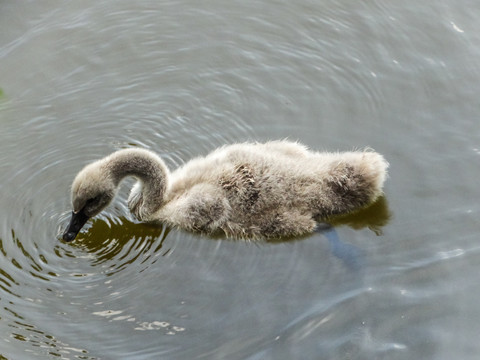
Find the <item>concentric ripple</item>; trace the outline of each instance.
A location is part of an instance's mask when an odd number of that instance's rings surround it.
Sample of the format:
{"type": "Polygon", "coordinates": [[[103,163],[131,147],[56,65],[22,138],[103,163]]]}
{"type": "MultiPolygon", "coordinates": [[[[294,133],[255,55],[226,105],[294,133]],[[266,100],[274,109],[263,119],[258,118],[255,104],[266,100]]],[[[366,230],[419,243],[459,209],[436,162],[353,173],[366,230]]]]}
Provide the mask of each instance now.
{"type": "Polygon", "coordinates": [[[173,1],[86,0],[81,2],[0,2],[0,355],[1,359],[195,359],[406,358],[475,358],[478,354],[478,235],[478,144],[479,42],[478,1],[417,2],[303,0],[271,2],[173,1]],[[391,164],[386,192],[395,214],[392,222],[385,197],[364,211],[332,220],[336,233],[320,233],[293,241],[262,243],[214,240],[162,226],[141,225],[132,218],[125,203],[133,180],[125,180],[116,199],[101,215],[91,219],[75,241],[67,244],[60,239],[70,217],[70,186],[75,174],[86,164],[124,147],[143,147],[157,152],[172,169],[221,145],[248,140],[258,141],[283,138],[298,140],[316,149],[339,150],[370,146],[383,153],[391,164]]]}

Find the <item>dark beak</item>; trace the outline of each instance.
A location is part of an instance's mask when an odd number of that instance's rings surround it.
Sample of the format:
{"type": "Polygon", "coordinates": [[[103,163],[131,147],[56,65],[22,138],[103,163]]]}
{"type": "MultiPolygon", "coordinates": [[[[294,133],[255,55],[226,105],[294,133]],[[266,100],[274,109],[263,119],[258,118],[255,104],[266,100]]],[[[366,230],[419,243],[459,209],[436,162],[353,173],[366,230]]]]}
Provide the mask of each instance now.
{"type": "Polygon", "coordinates": [[[86,222],[87,222],[89,218],[86,214],[85,216],[83,209],[77,213],[72,212],[72,215],[71,220],[66,230],[63,235],[63,240],[67,242],[74,240],[77,235],[86,222]]]}

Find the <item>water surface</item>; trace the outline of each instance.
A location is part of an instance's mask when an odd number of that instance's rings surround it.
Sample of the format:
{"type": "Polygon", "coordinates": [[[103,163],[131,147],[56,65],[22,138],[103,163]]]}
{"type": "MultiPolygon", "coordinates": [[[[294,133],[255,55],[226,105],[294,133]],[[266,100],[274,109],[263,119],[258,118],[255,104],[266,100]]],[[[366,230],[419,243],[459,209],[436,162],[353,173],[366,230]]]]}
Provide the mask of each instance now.
{"type": "Polygon", "coordinates": [[[430,359],[477,359],[480,286],[476,276],[480,259],[478,240],[480,134],[478,118],[480,85],[480,27],[477,17],[480,5],[473,1],[413,2],[280,1],[276,3],[204,1],[103,1],[24,2],[4,1],[0,6],[0,356],[9,359],[430,359]],[[282,138],[296,139],[316,150],[348,150],[370,146],[385,155],[391,166],[383,200],[367,211],[335,222],[338,238],[360,250],[364,260],[360,269],[350,267],[335,255],[328,237],[319,233],[296,241],[263,244],[211,239],[173,229],[137,224],[127,210],[126,199],[131,181],[126,181],[114,203],[88,226],[77,241],[66,244],[57,239],[70,217],[69,186],[77,171],[87,163],[120,148],[139,146],[158,152],[172,169],[223,144],[244,141],[261,141],[282,138]]]}

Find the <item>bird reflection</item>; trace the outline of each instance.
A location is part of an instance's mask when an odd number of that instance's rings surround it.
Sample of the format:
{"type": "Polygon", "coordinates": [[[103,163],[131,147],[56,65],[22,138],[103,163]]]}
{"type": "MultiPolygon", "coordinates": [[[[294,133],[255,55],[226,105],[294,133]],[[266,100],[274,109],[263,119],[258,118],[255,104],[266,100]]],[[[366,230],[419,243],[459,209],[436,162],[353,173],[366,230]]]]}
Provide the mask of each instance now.
{"type": "MultiPolygon", "coordinates": [[[[367,228],[373,231],[377,236],[382,234],[382,227],[388,224],[391,217],[386,196],[381,196],[371,205],[356,212],[345,215],[333,217],[317,225],[316,232],[326,237],[329,243],[330,251],[333,255],[341,260],[347,268],[353,271],[357,271],[363,268],[365,264],[365,252],[359,247],[345,241],[339,237],[336,228],[342,226],[348,226],[356,230],[367,228]]],[[[276,243],[290,241],[299,241],[308,237],[301,237],[299,238],[277,239],[268,243],[276,243]]]]}
{"type": "Polygon", "coordinates": [[[387,224],[391,216],[388,208],[387,199],[383,195],[374,203],[368,207],[352,214],[334,218],[327,223],[317,227],[317,231],[323,235],[328,239],[331,253],[338,258],[352,271],[359,271],[365,266],[365,252],[359,247],[341,240],[335,228],[336,226],[345,225],[349,226],[355,229],[368,228],[373,231],[376,235],[381,235],[381,228],[387,224]]]}
{"type": "MultiPolygon", "coordinates": [[[[111,266],[119,270],[134,262],[142,255],[142,262],[150,254],[155,254],[163,250],[162,255],[166,255],[170,250],[162,249],[164,241],[171,229],[166,226],[132,222],[124,218],[117,218],[115,222],[106,222],[99,219],[93,222],[88,232],[81,233],[76,242],[71,243],[83,248],[88,252],[95,255],[94,265],[102,264],[110,260],[115,259],[111,266]]],[[[335,229],[337,227],[346,225],[354,229],[370,228],[377,235],[381,235],[381,228],[387,224],[390,218],[390,214],[386,198],[382,196],[374,203],[368,207],[349,215],[339,216],[330,219],[325,223],[318,224],[317,231],[328,239],[331,253],[338,258],[342,260],[347,267],[352,270],[358,270],[364,266],[364,252],[358,247],[340,239],[335,229]]],[[[309,236],[298,238],[285,238],[267,241],[262,243],[276,243],[302,240],[309,236]]],[[[210,239],[227,240],[224,236],[210,237],[210,239]]]]}
{"type": "Polygon", "coordinates": [[[93,222],[88,232],[82,233],[72,245],[80,247],[95,256],[92,265],[97,265],[109,263],[112,271],[109,274],[115,273],[131,264],[141,257],[143,263],[154,254],[160,253],[164,255],[169,252],[167,250],[161,253],[164,241],[170,231],[167,227],[142,223],[135,223],[123,218],[117,218],[115,222],[106,222],[99,219],[93,222]]]}

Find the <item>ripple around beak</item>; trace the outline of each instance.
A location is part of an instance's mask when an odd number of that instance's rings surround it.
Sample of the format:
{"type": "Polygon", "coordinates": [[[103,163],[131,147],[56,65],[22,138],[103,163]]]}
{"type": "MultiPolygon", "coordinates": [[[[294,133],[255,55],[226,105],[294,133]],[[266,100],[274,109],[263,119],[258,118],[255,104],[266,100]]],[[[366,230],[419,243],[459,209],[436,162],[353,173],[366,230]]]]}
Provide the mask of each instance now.
{"type": "Polygon", "coordinates": [[[64,241],[69,242],[74,240],[82,228],[88,220],[90,218],[84,213],[83,209],[77,213],[72,212],[72,216],[69,224],[62,237],[64,241]]]}

